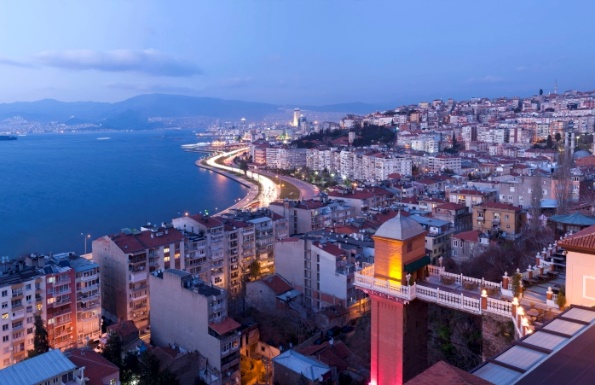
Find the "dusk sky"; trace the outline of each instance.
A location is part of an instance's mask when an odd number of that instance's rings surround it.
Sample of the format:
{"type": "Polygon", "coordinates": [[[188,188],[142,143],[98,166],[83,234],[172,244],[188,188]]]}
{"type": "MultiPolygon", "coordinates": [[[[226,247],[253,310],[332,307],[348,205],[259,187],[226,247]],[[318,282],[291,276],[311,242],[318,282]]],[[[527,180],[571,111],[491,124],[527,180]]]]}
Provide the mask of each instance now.
{"type": "Polygon", "coordinates": [[[527,96],[552,91],[557,79],[560,92],[571,89],[590,90],[595,88],[594,51],[595,23],[595,1],[485,1],[307,0],[182,0],[170,2],[154,0],[42,1],[5,1],[0,4],[0,102],[29,101],[50,98],[66,101],[119,101],[142,93],[169,93],[296,105],[353,102],[396,104],[451,97],[458,99],[480,96],[527,96]]]}

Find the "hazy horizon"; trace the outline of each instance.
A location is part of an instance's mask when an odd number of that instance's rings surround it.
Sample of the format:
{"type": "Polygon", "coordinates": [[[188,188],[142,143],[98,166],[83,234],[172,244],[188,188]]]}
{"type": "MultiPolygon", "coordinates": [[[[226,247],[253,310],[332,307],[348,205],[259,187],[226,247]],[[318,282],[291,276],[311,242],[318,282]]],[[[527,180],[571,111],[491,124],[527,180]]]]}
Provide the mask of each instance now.
{"type": "Polygon", "coordinates": [[[358,102],[372,104],[400,105],[441,98],[468,99],[472,97],[526,96],[551,92],[556,81],[560,92],[572,89],[586,90],[595,88],[595,75],[589,67],[594,55],[589,36],[595,35],[595,27],[590,19],[595,3],[564,3],[553,1],[538,1],[485,3],[473,1],[448,2],[432,1],[405,3],[384,0],[366,1],[307,0],[296,2],[233,1],[197,2],[187,0],[172,4],[137,0],[121,1],[63,1],[60,5],[40,0],[25,3],[11,2],[0,5],[0,24],[5,38],[0,48],[0,62],[3,86],[0,90],[0,102],[34,101],[41,100],[116,102],[143,94],[157,93],[208,97],[286,105],[321,105],[358,102]]]}

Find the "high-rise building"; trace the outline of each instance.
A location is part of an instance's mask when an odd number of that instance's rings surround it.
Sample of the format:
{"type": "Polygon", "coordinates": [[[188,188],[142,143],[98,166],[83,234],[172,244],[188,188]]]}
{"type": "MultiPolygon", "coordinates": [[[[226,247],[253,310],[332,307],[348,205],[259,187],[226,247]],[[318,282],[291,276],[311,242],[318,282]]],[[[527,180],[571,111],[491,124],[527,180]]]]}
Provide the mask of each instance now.
{"type": "Polygon", "coordinates": [[[297,127],[299,126],[301,113],[299,108],[295,108],[293,114],[293,127],[297,127]]]}

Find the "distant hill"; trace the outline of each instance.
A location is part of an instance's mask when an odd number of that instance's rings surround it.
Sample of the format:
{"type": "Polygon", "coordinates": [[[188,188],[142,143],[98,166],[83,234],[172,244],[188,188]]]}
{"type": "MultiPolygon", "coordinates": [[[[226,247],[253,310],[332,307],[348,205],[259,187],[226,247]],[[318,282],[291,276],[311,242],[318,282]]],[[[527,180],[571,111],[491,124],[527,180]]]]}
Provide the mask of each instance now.
{"type": "MultiPolygon", "coordinates": [[[[216,98],[158,94],[148,94],[133,97],[120,102],[113,103],[91,102],[65,102],[49,99],[31,102],[0,103],[0,120],[15,116],[19,116],[31,121],[37,121],[46,123],[52,121],[69,124],[93,123],[112,128],[147,128],[151,125],[146,121],[150,117],[180,117],[201,116],[216,119],[238,120],[242,117],[252,120],[261,120],[264,116],[282,111],[294,107],[262,103],[220,99],[216,98]]],[[[332,105],[316,106],[305,106],[301,109],[312,111],[363,114],[383,109],[373,105],[362,103],[345,103],[332,105]]]]}

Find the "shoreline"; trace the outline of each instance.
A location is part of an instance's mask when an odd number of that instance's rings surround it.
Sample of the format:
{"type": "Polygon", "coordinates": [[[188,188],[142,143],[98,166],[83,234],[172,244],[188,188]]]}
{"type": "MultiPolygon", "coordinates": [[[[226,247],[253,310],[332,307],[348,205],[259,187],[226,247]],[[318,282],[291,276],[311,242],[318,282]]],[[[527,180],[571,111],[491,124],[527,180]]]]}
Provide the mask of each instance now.
{"type": "Polygon", "coordinates": [[[239,176],[227,171],[221,170],[215,167],[210,166],[203,163],[203,160],[199,160],[195,161],[195,165],[200,168],[211,171],[230,179],[248,188],[249,190],[245,197],[238,202],[227,208],[217,213],[212,214],[215,215],[222,214],[230,210],[235,209],[240,209],[249,205],[253,203],[259,195],[260,191],[260,187],[259,184],[249,181],[239,176]],[[246,203],[242,202],[246,200],[248,201],[246,203]]]}

